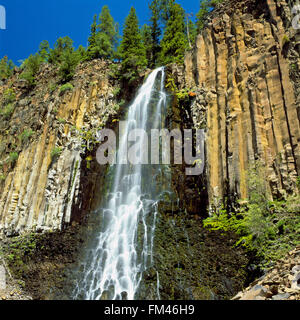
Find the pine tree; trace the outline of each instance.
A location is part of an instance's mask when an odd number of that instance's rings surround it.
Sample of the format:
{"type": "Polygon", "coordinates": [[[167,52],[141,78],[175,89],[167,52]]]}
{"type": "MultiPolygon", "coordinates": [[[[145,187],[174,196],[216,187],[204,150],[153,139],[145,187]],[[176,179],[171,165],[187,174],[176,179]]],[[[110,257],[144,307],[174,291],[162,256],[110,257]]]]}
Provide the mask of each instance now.
{"type": "Polygon", "coordinates": [[[88,44],[87,55],[87,59],[90,60],[97,58],[97,47],[96,43],[97,29],[97,15],[94,15],[93,20],[93,22],[91,26],[91,33],[88,39],[88,44]]]}
{"type": "Polygon", "coordinates": [[[87,53],[85,48],[81,45],[80,45],[77,50],[77,53],[80,61],[84,61],[86,59],[86,55],[87,53]]]}
{"type": "Polygon", "coordinates": [[[26,59],[23,65],[24,69],[24,70],[20,76],[22,79],[26,80],[28,84],[30,87],[35,85],[36,77],[39,71],[42,60],[39,54],[38,53],[34,55],[30,55],[28,59],[26,59]]]}
{"type": "Polygon", "coordinates": [[[100,34],[105,34],[110,44],[110,49],[109,47],[105,55],[109,58],[113,58],[113,54],[117,47],[119,39],[118,28],[118,27],[110,13],[109,7],[107,5],[103,7],[99,17],[100,23],[98,27],[99,33],[100,34]]]}
{"type": "Polygon", "coordinates": [[[109,59],[107,58],[112,58],[114,53],[112,46],[112,44],[109,38],[105,33],[101,32],[99,33],[98,33],[96,38],[97,52],[97,56],[100,58],[104,58],[109,59]]]}
{"type": "Polygon", "coordinates": [[[139,28],[138,20],[135,9],[136,8],[132,7],[129,14],[126,18],[124,28],[120,51],[122,60],[121,66],[122,72],[122,77],[130,82],[136,79],[139,73],[147,67],[146,51],[142,41],[142,37],[139,28]]]}
{"type": "Polygon", "coordinates": [[[49,60],[48,58],[49,63],[56,64],[60,64],[62,63],[62,59],[64,52],[69,50],[73,50],[73,40],[67,36],[63,38],[59,38],[56,42],[54,46],[54,49],[50,49],[49,60]]]}
{"type": "Polygon", "coordinates": [[[167,21],[170,19],[171,15],[172,8],[175,2],[175,0],[159,0],[160,9],[161,15],[160,13],[161,20],[164,25],[166,25],[167,21]]]}
{"type": "Polygon", "coordinates": [[[49,58],[49,54],[50,50],[49,42],[47,40],[43,40],[45,41],[42,41],[39,47],[39,54],[43,62],[47,62],[49,58]]]}
{"type": "Polygon", "coordinates": [[[16,66],[11,59],[10,61],[9,59],[8,64],[8,77],[9,77],[13,74],[13,70],[16,66]]]}
{"type": "Polygon", "coordinates": [[[13,69],[15,66],[11,60],[10,59],[9,61],[7,56],[4,56],[0,61],[0,80],[4,80],[9,78],[12,74],[13,69]]]}
{"type": "Polygon", "coordinates": [[[100,58],[106,58],[113,59],[116,51],[119,39],[118,24],[114,20],[110,13],[109,6],[103,6],[102,10],[99,17],[99,24],[97,24],[97,15],[94,16],[93,23],[91,27],[91,32],[90,36],[88,40],[89,44],[87,52],[87,59],[90,60],[100,58]]]}
{"type": "Polygon", "coordinates": [[[161,49],[160,44],[161,29],[160,26],[160,13],[161,1],[159,0],[153,0],[150,4],[149,8],[150,8],[152,14],[150,19],[151,25],[151,38],[152,53],[151,58],[149,64],[152,69],[156,64],[159,56],[159,54],[161,49]]]}
{"type": "Polygon", "coordinates": [[[197,20],[196,25],[197,23],[197,28],[198,32],[202,30],[204,26],[205,21],[209,13],[210,7],[210,0],[203,0],[200,5],[200,9],[198,13],[197,14],[197,20]]]}
{"type": "Polygon", "coordinates": [[[170,15],[166,25],[165,33],[161,42],[161,47],[160,62],[165,65],[171,63],[183,63],[185,51],[188,47],[188,43],[186,35],[185,20],[185,13],[183,8],[177,3],[173,3],[170,8],[170,15]]]}
{"type": "Polygon", "coordinates": [[[146,24],[141,28],[141,31],[142,41],[146,51],[146,58],[148,62],[148,67],[151,67],[154,59],[153,58],[153,49],[152,36],[151,27],[146,24]]]}
{"type": "Polygon", "coordinates": [[[63,53],[61,59],[61,64],[59,70],[59,75],[62,83],[65,83],[73,79],[76,67],[80,61],[80,57],[77,51],[76,50],[75,52],[73,48],[71,49],[66,49],[63,53]]]}

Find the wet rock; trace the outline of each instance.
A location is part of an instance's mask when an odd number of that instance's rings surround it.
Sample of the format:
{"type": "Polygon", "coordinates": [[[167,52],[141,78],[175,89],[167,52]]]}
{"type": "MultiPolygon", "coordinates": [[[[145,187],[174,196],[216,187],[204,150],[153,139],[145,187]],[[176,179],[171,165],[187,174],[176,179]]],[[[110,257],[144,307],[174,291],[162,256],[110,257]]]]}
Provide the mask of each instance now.
{"type": "MultiPolygon", "coordinates": [[[[156,231],[154,254],[154,269],[159,273],[160,293],[161,299],[165,300],[182,299],[198,299],[202,300],[227,299],[239,291],[246,279],[245,273],[241,272],[242,266],[247,264],[247,259],[240,249],[233,249],[231,240],[231,235],[222,236],[220,232],[210,232],[202,228],[198,220],[181,212],[178,214],[166,215],[162,212],[158,220],[156,231]]],[[[156,287],[157,277],[147,280],[147,288],[151,283],[156,287]]],[[[148,299],[148,296],[142,296],[141,299],[148,299]]]]}

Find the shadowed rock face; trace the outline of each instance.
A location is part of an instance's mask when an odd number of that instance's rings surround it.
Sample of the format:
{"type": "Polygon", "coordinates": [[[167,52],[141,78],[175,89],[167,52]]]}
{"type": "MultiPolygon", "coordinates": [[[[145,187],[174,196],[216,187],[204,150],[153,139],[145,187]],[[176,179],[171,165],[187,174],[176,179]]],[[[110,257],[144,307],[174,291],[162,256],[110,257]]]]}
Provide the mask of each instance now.
{"type": "Polygon", "coordinates": [[[300,170],[299,91],[299,45],[299,33],[291,27],[292,16],[290,8],[293,4],[292,0],[289,7],[286,1],[265,0],[261,1],[249,0],[247,1],[225,1],[213,14],[202,33],[198,36],[195,49],[187,54],[185,61],[185,79],[178,82],[185,82],[185,86],[193,88],[198,94],[191,108],[193,120],[196,127],[205,124],[207,132],[206,152],[207,156],[207,173],[209,201],[211,205],[227,195],[230,199],[247,197],[246,173],[250,163],[257,159],[261,159],[265,165],[267,177],[272,195],[281,197],[296,190],[295,182],[300,170]]]}

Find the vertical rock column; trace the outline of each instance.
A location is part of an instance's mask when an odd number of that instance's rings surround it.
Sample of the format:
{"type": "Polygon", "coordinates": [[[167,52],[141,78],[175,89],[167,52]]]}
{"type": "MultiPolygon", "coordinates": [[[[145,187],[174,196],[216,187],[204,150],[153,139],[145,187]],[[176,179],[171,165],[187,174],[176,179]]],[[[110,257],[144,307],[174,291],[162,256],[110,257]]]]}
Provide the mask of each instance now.
{"type": "MultiPolygon", "coordinates": [[[[198,37],[195,49],[185,57],[186,82],[189,87],[197,87],[206,91],[207,145],[207,174],[210,205],[217,205],[224,197],[245,199],[248,195],[247,184],[247,171],[252,162],[259,159],[264,163],[272,196],[282,196],[295,190],[296,179],[298,175],[300,151],[299,147],[300,135],[296,98],[293,82],[290,77],[290,60],[285,57],[283,40],[288,31],[283,23],[279,8],[287,6],[284,2],[269,0],[260,1],[250,0],[223,6],[220,10],[216,10],[211,19],[198,37]]],[[[195,113],[194,117],[195,127],[201,120],[195,113]]]]}

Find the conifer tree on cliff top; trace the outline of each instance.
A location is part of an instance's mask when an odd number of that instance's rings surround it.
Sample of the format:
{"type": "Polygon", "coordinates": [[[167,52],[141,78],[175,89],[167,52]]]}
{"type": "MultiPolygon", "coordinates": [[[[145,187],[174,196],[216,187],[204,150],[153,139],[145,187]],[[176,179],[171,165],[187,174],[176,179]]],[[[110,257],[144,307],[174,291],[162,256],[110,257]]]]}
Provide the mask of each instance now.
{"type": "Polygon", "coordinates": [[[118,27],[110,13],[109,7],[107,5],[103,7],[99,17],[99,25],[97,25],[97,15],[95,15],[93,19],[93,23],[91,26],[91,32],[90,36],[88,40],[89,44],[87,52],[87,59],[90,60],[100,58],[107,58],[111,59],[115,57],[114,56],[119,37],[118,32],[118,27]]]}
{"type": "Polygon", "coordinates": [[[134,7],[132,7],[129,14],[126,18],[123,33],[123,37],[120,50],[122,61],[121,68],[122,76],[125,80],[132,81],[137,77],[139,73],[147,66],[146,51],[142,41],[142,37],[139,28],[138,17],[137,19],[136,11],[134,7]]]}
{"type": "Polygon", "coordinates": [[[160,62],[165,65],[171,63],[183,63],[185,51],[188,47],[188,43],[185,30],[185,12],[183,8],[178,4],[172,1],[168,10],[168,18],[163,38],[161,42],[161,47],[160,62]]]}
{"type": "Polygon", "coordinates": [[[153,55],[153,45],[152,41],[151,28],[149,25],[145,24],[144,24],[141,29],[142,42],[145,48],[146,52],[146,58],[148,62],[148,64],[147,66],[151,68],[152,67],[153,55]]]}
{"type": "Polygon", "coordinates": [[[91,31],[90,35],[88,39],[88,42],[87,57],[88,60],[91,60],[97,57],[97,48],[96,43],[97,25],[97,15],[95,14],[93,18],[93,22],[91,26],[91,31]]]}
{"type": "Polygon", "coordinates": [[[149,63],[150,68],[154,68],[158,60],[159,55],[160,51],[160,42],[161,30],[160,26],[161,14],[161,0],[154,0],[150,3],[149,7],[151,12],[150,24],[151,32],[151,57],[149,63]]]}
{"type": "Polygon", "coordinates": [[[99,17],[100,23],[98,27],[99,33],[99,34],[102,38],[105,37],[107,38],[109,45],[104,53],[105,56],[112,59],[117,46],[119,38],[118,29],[118,25],[114,20],[110,13],[109,7],[106,5],[103,7],[99,17]]]}

